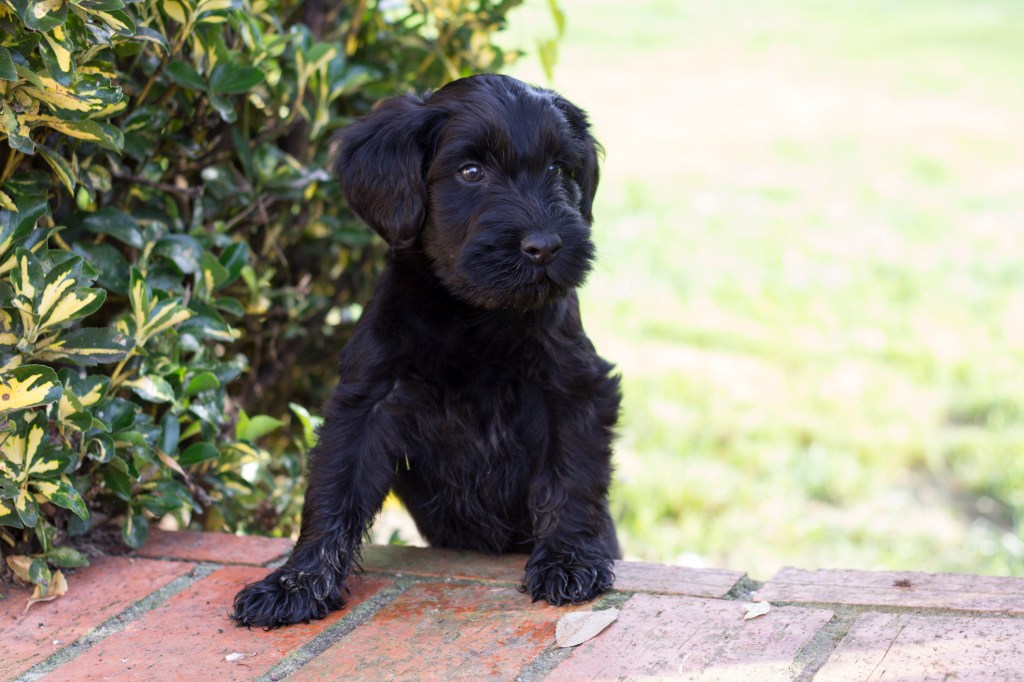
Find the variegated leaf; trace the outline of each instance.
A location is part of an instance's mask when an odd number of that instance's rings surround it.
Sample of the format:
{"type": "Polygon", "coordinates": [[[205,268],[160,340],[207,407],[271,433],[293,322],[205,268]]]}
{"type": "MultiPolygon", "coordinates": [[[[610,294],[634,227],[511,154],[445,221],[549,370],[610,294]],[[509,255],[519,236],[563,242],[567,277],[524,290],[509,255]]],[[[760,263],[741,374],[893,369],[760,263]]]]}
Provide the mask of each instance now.
{"type": "Polygon", "coordinates": [[[68,189],[69,193],[73,193],[78,182],[77,174],[68,161],[44,145],[37,145],[37,149],[43,158],[52,169],[63,185],[68,189]]]}
{"type": "Polygon", "coordinates": [[[125,382],[124,385],[128,387],[141,398],[147,401],[156,403],[173,402],[175,397],[174,392],[169,383],[159,376],[146,375],[132,381],[125,382]]]}
{"type": "Polygon", "coordinates": [[[23,527],[20,517],[16,511],[12,501],[0,500],[0,526],[6,526],[18,528],[23,527]]]}
{"type": "Polygon", "coordinates": [[[48,73],[59,83],[64,86],[70,86],[75,77],[74,45],[62,27],[56,26],[51,31],[42,33],[43,39],[38,45],[38,49],[48,73]]]}
{"type": "Polygon", "coordinates": [[[82,258],[74,257],[51,269],[44,279],[42,289],[36,296],[36,333],[87,316],[99,308],[105,300],[106,294],[104,290],[79,286],[82,275],[82,258]]]}
{"type": "Polygon", "coordinates": [[[78,492],[66,477],[54,480],[40,480],[32,481],[31,485],[38,496],[42,496],[51,503],[69,510],[85,521],[89,515],[86,505],[78,492]]]}
{"type": "Polygon", "coordinates": [[[27,527],[31,528],[35,526],[38,520],[38,506],[33,497],[26,489],[23,489],[19,497],[14,500],[14,508],[21,522],[27,527]]]}
{"type": "Polygon", "coordinates": [[[134,347],[134,340],[114,329],[108,328],[86,328],[66,332],[33,356],[39,360],[50,361],[61,359],[68,359],[80,365],[89,366],[122,360],[134,347]]]}
{"type": "Polygon", "coordinates": [[[63,388],[52,368],[40,365],[24,365],[7,371],[0,376],[0,414],[35,406],[54,402],[60,398],[63,388]]]}
{"type": "Polygon", "coordinates": [[[13,347],[18,343],[19,337],[16,333],[15,321],[12,315],[5,310],[0,309],[0,347],[13,347]]]}

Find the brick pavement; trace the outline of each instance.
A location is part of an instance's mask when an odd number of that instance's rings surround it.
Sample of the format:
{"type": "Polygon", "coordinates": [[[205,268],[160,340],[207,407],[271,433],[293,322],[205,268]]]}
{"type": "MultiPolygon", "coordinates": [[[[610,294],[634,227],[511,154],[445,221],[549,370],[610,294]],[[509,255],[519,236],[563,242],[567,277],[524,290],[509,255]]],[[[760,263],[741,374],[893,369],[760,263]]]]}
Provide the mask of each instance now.
{"type": "Polygon", "coordinates": [[[67,596],[23,611],[28,591],[8,586],[0,606],[0,680],[447,680],[537,680],[648,679],[796,681],[1024,680],[1024,579],[967,575],[783,569],[763,586],[751,582],[741,572],[620,562],[616,591],[590,604],[564,609],[533,602],[518,590],[524,556],[489,557],[462,552],[401,547],[367,547],[363,563],[365,574],[353,580],[351,604],[324,620],[268,632],[235,628],[226,617],[234,592],[288,553],[288,541],[190,532],[155,532],[150,542],[133,556],[94,558],[90,567],[70,573],[67,596]],[[620,608],[619,618],[596,637],[570,650],[556,647],[554,637],[557,621],[565,612],[620,608]],[[744,620],[751,600],[771,602],[768,614],[744,620]]]}

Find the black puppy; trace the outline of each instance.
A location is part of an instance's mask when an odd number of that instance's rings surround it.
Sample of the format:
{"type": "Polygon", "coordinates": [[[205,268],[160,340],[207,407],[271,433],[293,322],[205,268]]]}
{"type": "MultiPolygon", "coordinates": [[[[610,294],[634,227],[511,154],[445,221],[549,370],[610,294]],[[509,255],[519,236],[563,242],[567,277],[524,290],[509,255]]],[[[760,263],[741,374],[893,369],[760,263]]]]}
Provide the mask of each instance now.
{"type": "Polygon", "coordinates": [[[612,366],[597,355],[581,325],[576,288],[583,283],[595,255],[590,237],[591,207],[598,180],[596,147],[584,112],[556,94],[504,76],[486,75],[458,80],[429,95],[392,98],[341,133],[336,170],[351,208],[391,245],[388,265],[342,356],[339,385],[325,407],[325,421],[311,456],[300,538],[287,564],[237,593],[232,616],[239,624],[273,627],[321,617],[343,605],[344,581],[358,560],[361,540],[393,486],[431,545],[493,553],[528,552],[524,588],[535,598],[557,605],[587,601],[611,587],[619,549],[607,503],[612,439],[621,397],[612,366]]]}

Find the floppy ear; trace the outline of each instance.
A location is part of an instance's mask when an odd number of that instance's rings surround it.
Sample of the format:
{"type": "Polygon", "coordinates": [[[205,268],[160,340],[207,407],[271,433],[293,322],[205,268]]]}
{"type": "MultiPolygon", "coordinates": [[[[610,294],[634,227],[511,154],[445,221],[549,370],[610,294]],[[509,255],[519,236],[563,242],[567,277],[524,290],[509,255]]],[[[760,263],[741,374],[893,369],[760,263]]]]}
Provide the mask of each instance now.
{"type": "Polygon", "coordinates": [[[580,209],[581,214],[589,223],[593,221],[592,206],[599,180],[599,169],[598,156],[603,150],[590,133],[590,126],[585,112],[561,96],[555,95],[554,100],[555,105],[565,116],[575,136],[582,146],[582,157],[580,165],[573,169],[573,178],[579,186],[581,192],[580,209]]]}
{"type": "Polygon", "coordinates": [[[424,175],[426,156],[432,145],[429,140],[428,115],[424,100],[411,94],[385,100],[376,107],[372,113],[343,129],[337,137],[338,147],[335,170],[350,208],[391,246],[396,249],[407,247],[415,241],[424,220],[426,195],[424,175]]]}

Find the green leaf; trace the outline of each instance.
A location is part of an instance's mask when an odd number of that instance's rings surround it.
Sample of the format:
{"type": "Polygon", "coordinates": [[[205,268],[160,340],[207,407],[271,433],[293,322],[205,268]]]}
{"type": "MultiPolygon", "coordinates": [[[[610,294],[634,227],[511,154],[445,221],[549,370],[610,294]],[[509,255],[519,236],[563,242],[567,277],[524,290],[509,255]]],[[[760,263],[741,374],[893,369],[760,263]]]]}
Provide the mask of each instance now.
{"type": "Polygon", "coordinates": [[[178,417],[171,412],[167,411],[161,421],[161,430],[158,445],[161,451],[167,454],[175,452],[178,446],[180,434],[180,423],[178,417]]]}
{"type": "Polygon", "coordinates": [[[179,458],[179,463],[184,466],[187,466],[207,461],[219,460],[220,454],[216,447],[207,442],[199,442],[191,445],[182,452],[179,458]]]}
{"type": "Polygon", "coordinates": [[[205,81],[188,63],[178,60],[174,60],[166,67],[165,72],[171,80],[180,86],[191,90],[204,91],[207,85],[205,81]]]}
{"type": "Polygon", "coordinates": [[[137,222],[133,217],[117,209],[111,208],[104,208],[88,215],[82,221],[82,226],[89,231],[98,234],[107,234],[130,246],[139,249],[143,247],[145,242],[137,222]]]}
{"type": "Polygon", "coordinates": [[[129,476],[127,472],[122,470],[124,463],[120,458],[114,457],[103,469],[103,479],[108,488],[118,497],[123,500],[127,501],[131,500],[133,483],[133,479],[129,476]],[[122,466],[115,466],[118,462],[122,466]]]}
{"type": "Polygon", "coordinates": [[[324,420],[320,417],[316,417],[312,415],[302,406],[296,403],[289,403],[289,407],[298,419],[303,429],[303,440],[304,444],[307,448],[311,448],[316,445],[317,439],[317,430],[324,420]]]}
{"type": "Polygon", "coordinates": [[[223,121],[227,123],[234,123],[237,119],[237,114],[235,110],[235,102],[230,98],[218,93],[212,93],[208,101],[218,113],[223,121]]]}
{"type": "Polygon", "coordinates": [[[237,242],[223,250],[219,259],[220,263],[228,270],[228,277],[221,286],[227,286],[234,282],[240,275],[243,267],[248,264],[250,256],[250,252],[248,244],[244,242],[237,242]]]}
{"type": "Polygon", "coordinates": [[[265,415],[256,415],[251,418],[243,411],[240,412],[238,423],[236,425],[236,439],[246,441],[253,442],[265,435],[279,428],[284,424],[281,420],[265,415]]]}
{"type": "Polygon", "coordinates": [[[211,301],[211,305],[216,309],[225,313],[230,316],[241,317],[245,314],[245,307],[236,299],[226,296],[224,297],[216,298],[211,301]]]}
{"type": "Polygon", "coordinates": [[[227,94],[242,94],[247,92],[264,81],[265,75],[259,68],[221,62],[213,70],[210,76],[210,90],[216,93],[227,94]]]}
{"type": "Polygon", "coordinates": [[[20,488],[12,481],[6,478],[0,477],[0,499],[12,499],[17,497],[20,493],[20,488]]]}
{"type": "Polygon", "coordinates": [[[116,397],[110,397],[99,405],[95,410],[95,415],[108,426],[111,433],[118,433],[132,427],[137,419],[137,414],[140,408],[132,401],[116,397]]]}
{"type": "Polygon", "coordinates": [[[51,564],[63,568],[85,567],[89,565],[88,561],[82,554],[72,547],[66,546],[51,548],[45,555],[46,560],[51,564]]]}
{"type": "Polygon", "coordinates": [[[153,248],[153,253],[173,262],[182,273],[189,274],[197,272],[200,268],[200,262],[203,251],[199,243],[191,236],[180,234],[171,234],[163,237],[157,241],[153,248]]]}
{"type": "Polygon", "coordinates": [[[123,360],[134,346],[134,340],[113,328],[83,328],[77,330],[66,332],[37,355],[39,359],[49,361],[61,359],[68,359],[80,365],[87,366],[123,360]]]}
{"type": "Polygon", "coordinates": [[[148,538],[148,522],[142,511],[130,507],[121,530],[122,538],[128,546],[136,549],[142,546],[148,538]]]}
{"type": "Polygon", "coordinates": [[[0,46],[0,80],[15,81],[19,79],[12,59],[10,53],[6,47],[0,46]]]}
{"type": "Polygon", "coordinates": [[[88,11],[111,11],[120,10],[125,7],[125,3],[121,0],[77,0],[79,1],[71,0],[73,4],[75,4],[88,11]]]}
{"type": "Polygon", "coordinates": [[[75,253],[83,257],[98,272],[96,282],[113,294],[127,296],[130,267],[128,261],[118,248],[109,243],[92,244],[85,240],[80,239],[71,244],[75,253]]]}
{"type": "Polygon", "coordinates": [[[175,398],[174,390],[167,381],[159,376],[151,375],[146,375],[132,381],[125,382],[125,386],[129,387],[136,395],[149,402],[158,403],[173,402],[175,398]]]}
{"type": "Polygon", "coordinates": [[[24,365],[8,371],[0,376],[0,413],[4,413],[53,402],[59,399],[63,391],[63,387],[52,368],[40,365],[24,365]]]}
{"type": "Polygon", "coordinates": [[[185,389],[185,395],[192,396],[204,391],[219,388],[220,382],[216,375],[210,372],[201,372],[192,377],[185,389]]]}

